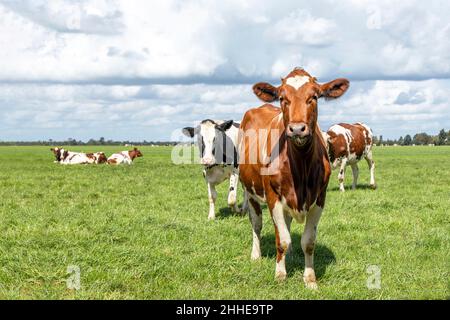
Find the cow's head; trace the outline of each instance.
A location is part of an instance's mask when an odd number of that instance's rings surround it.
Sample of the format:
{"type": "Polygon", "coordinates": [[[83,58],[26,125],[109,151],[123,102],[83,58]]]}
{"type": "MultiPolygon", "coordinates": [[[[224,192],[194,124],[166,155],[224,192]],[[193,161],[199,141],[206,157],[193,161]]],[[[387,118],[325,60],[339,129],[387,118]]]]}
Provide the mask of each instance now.
{"type": "Polygon", "coordinates": [[[284,78],[282,78],[282,83],[279,87],[275,87],[268,83],[258,83],[253,86],[254,93],[264,102],[272,102],[280,99],[280,102],[286,134],[296,146],[302,147],[311,142],[317,121],[318,113],[317,105],[319,98],[334,99],[343,95],[349,87],[349,80],[341,78],[322,84],[317,83],[316,79],[304,70],[299,68],[296,68],[284,78]]]}
{"type": "Polygon", "coordinates": [[[61,148],[55,147],[56,148],[51,148],[50,151],[52,151],[56,159],[55,163],[56,162],[59,162],[65,159],[68,155],[68,151],[61,148]]]}
{"type": "Polygon", "coordinates": [[[142,157],[143,155],[140,150],[135,147],[134,146],[133,150],[130,150],[129,153],[130,158],[133,160],[137,157],[142,157]]]}
{"type": "Polygon", "coordinates": [[[182,131],[185,136],[192,138],[197,134],[198,143],[200,154],[200,161],[202,165],[211,166],[223,162],[224,154],[226,158],[229,150],[229,148],[234,148],[233,144],[229,142],[226,135],[226,131],[230,129],[233,124],[233,120],[223,121],[217,121],[206,119],[201,122],[197,127],[185,127],[182,131]]]}

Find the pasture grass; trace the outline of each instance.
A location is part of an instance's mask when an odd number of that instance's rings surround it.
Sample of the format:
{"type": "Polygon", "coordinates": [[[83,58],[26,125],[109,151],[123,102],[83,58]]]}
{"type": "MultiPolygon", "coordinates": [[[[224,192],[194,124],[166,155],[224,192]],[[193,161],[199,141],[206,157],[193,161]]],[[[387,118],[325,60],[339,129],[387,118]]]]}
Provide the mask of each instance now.
{"type": "MultiPolygon", "coordinates": [[[[347,167],[346,192],[340,194],[335,171],[331,179],[325,210],[320,223],[315,259],[320,290],[316,292],[305,290],[302,279],[304,260],[299,241],[304,225],[292,224],[293,254],[287,260],[288,278],[283,284],[274,281],[275,251],[273,225],[265,208],[262,241],[262,260],[255,262],[250,261],[252,235],[248,217],[231,214],[226,204],[226,182],[218,187],[217,220],[207,221],[208,204],[206,188],[199,165],[173,165],[170,159],[171,147],[142,147],[144,157],[136,160],[133,166],[112,167],[105,165],[79,166],[62,166],[54,163],[48,147],[0,147],[0,299],[445,299],[450,297],[450,147],[377,147],[374,151],[378,189],[374,191],[367,188],[369,173],[365,162],[360,163],[359,189],[351,191],[351,170],[347,167]],[[80,290],[67,289],[68,266],[80,267],[80,290]],[[367,282],[371,275],[367,271],[372,264],[381,270],[381,285],[379,289],[368,289],[367,282]]],[[[104,151],[109,154],[124,147],[72,147],[71,150],[104,151]]]]}

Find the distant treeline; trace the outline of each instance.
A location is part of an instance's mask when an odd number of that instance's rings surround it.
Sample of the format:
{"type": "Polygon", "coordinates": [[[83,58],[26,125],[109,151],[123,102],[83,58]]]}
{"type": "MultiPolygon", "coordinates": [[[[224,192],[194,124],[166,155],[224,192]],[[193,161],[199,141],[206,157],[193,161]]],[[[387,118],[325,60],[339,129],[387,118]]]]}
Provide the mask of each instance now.
{"type": "Polygon", "coordinates": [[[132,146],[172,146],[177,144],[179,142],[161,141],[132,141],[126,140],[124,141],[106,140],[102,137],[98,140],[91,138],[87,142],[70,138],[66,140],[62,141],[54,140],[50,139],[46,141],[41,140],[37,141],[0,141],[0,145],[7,146],[79,146],[90,146],[107,145],[112,146],[116,145],[125,146],[125,145],[132,146]]]}
{"type": "Polygon", "coordinates": [[[432,144],[437,145],[450,145],[450,130],[446,131],[445,129],[441,129],[437,135],[429,135],[426,133],[418,133],[411,137],[409,134],[404,137],[402,135],[399,139],[395,140],[390,139],[384,140],[382,135],[374,137],[374,144],[379,145],[402,145],[406,146],[411,145],[428,145],[432,144]]]}
{"type": "MultiPolygon", "coordinates": [[[[91,138],[86,142],[70,138],[63,141],[59,141],[50,139],[46,141],[41,140],[37,141],[0,141],[0,145],[9,146],[32,146],[36,145],[49,146],[84,146],[112,145],[110,146],[119,145],[123,146],[126,145],[130,146],[134,145],[147,146],[174,146],[180,142],[168,141],[131,141],[127,140],[123,141],[107,140],[102,137],[98,140],[91,138]]],[[[382,135],[378,136],[374,136],[374,144],[379,145],[428,145],[432,144],[437,145],[450,145],[450,130],[443,129],[436,135],[429,135],[426,133],[418,133],[413,136],[408,134],[404,137],[402,136],[398,139],[388,139],[384,140],[382,135]]]]}

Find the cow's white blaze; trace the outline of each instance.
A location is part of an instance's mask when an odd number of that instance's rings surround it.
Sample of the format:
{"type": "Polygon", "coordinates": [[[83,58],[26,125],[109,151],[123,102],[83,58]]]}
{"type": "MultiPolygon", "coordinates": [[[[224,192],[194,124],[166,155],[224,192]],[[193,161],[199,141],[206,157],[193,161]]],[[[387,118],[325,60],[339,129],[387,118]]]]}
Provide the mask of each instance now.
{"type": "Polygon", "coordinates": [[[216,131],[215,124],[210,122],[206,122],[200,125],[199,144],[200,148],[202,143],[201,139],[203,139],[204,148],[201,160],[201,163],[210,165],[215,163],[215,159],[213,151],[214,143],[214,139],[216,135],[216,131]]]}
{"type": "Polygon", "coordinates": [[[301,76],[297,75],[297,76],[287,78],[286,80],[286,84],[291,86],[292,87],[297,90],[305,84],[309,82],[310,82],[310,77],[306,76],[301,76]]]}

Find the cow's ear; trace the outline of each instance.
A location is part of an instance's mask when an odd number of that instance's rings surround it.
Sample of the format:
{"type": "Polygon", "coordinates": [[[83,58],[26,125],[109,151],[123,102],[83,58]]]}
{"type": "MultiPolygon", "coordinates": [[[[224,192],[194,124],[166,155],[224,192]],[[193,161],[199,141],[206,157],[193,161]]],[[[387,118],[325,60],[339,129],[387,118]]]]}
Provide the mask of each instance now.
{"type": "Polygon", "coordinates": [[[226,121],[219,125],[217,125],[217,128],[222,131],[226,131],[226,130],[230,129],[233,124],[233,120],[229,120],[227,121],[226,121]]]}
{"type": "Polygon", "coordinates": [[[321,85],[321,97],[325,97],[327,99],[334,99],[338,98],[344,94],[347,90],[349,88],[350,84],[348,80],[343,78],[340,78],[321,85]]]}
{"type": "Polygon", "coordinates": [[[195,131],[193,127],[186,127],[182,129],[183,134],[186,136],[191,138],[194,137],[195,133],[195,131]]]}
{"type": "Polygon", "coordinates": [[[256,83],[253,87],[253,91],[258,98],[263,101],[269,103],[278,100],[279,96],[279,88],[275,87],[268,83],[260,82],[261,83],[256,83]]]}

